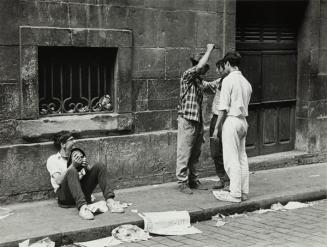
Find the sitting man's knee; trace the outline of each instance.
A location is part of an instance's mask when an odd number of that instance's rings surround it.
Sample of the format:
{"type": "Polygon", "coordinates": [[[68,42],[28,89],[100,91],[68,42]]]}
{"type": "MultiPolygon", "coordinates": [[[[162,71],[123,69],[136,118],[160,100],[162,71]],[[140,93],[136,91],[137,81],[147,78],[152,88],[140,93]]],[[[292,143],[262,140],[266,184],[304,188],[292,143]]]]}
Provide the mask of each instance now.
{"type": "Polygon", "coordinates": [[[101,170],[106,170],[107,169],[106,165],[102,164],[104,163],[99,162],[95,163],[95,165],[91,168],[95,168],[101,170]]]}

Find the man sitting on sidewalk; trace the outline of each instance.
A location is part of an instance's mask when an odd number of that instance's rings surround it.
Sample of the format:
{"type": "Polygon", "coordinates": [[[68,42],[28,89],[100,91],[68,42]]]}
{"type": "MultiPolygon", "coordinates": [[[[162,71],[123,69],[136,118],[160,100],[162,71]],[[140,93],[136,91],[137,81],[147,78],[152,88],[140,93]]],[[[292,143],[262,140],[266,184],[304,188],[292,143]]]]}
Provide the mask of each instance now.
{"type": "Polygon", "coordinates": [[[94,216],[86,204],[91,203],[91,195],[98,183],[105,199],[108,207],[111,212],[123,213],[124,211],[123,207],[118,202],[113,200],[115,196],[109,184],[109,176],[106,166],[101,163],[96,163],[94,166],[90,167],[87,161],[84,151],[74,147],[75,143],[74,136],[68,132],[64,131],[57,134],[54,139],[54,146],[58,149],[58,153],[52,155],[48,158],[46,166],[51,178],[51,183],[57,196],[59,206],[64,207],[70,207],[75,206],[78,208],[80,217],[84,219],[94,219],[94,216]]]}

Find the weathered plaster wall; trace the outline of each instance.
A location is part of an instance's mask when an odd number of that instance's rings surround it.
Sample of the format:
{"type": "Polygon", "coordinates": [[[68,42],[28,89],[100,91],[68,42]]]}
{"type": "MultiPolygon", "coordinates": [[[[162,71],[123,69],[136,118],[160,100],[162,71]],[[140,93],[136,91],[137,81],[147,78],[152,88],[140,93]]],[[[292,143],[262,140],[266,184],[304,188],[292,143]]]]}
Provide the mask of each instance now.
{"type": "Polygon", "coordinates": [[[327,34],[327,0],[310,0],[308,3],[302,25],[300,28],[298,50],[298,73],[297,104],[296,127],[296,148],[302,150],[314,153],[327,151],[327,100],[327,34]]]}
{"type": "MultiPolygon", "coordinates": [[[[123,119],[118,116],[99,116],[100,121],[94,121],[91,117],[85,121],[85,126],[78,127],[84,137],[78,144],[86,148],[92,162],[100,160],[106,162],[113,180],[120,186],[130,186],[175,180],[174,171],[176,156],[176,124],[180,74],[190,65],[189,58],[190,54],[196,51],[203,51],[206,43],[211,42],[217,44],[218,49],[213,52],[210,64],[213,68],[216,61],[227,50],[234,49],[235,25],[235,0],[0,0],[0,169],[7,172],[0,173],[0,200],[5,201],[9,198],[28,199],[36,199],[46,197],[50,188],[49,178],[45,168],[46,157],[55,152],[50,142],[45,142],[51,135],[52,128],[63,129],[74,129],[75,124],[82,122],[78,120],[71,123],[57,119],[53,125],[46,119],[38,119],[35,110],[37,103],[32,97],[38,97],[37,81],[29,76],[32,69],[37,66],[37,45],[47,43],[60,45],[69,44],[68,35],[56,35],[52,31],[48,37],[38,30],[55,30],[64,33],[90,29],[117,29],[132,30],[132,61],[121,60],[120,64],[131,62],[130,80],[123,76],[120,82],[130,85],[131,92],[126,90],[125,101],[131,100],[133,107],[123,109],[124,114],[123,119]],[[25,33],[20,34],[20,30],[27,31],[30,26],[34,30],[30,35],[25,33]],[[24,37],[32,37],[31,45],[25,44],[24,37]],[[109,117],[112,121],[104,125],[100,122],[109,117]],[[90,136],[97,137],[92,139],[85,139],[90,136]],[[25,121],[31,116],[32,121],[25,121]]],[[[202,163],[202,175],[213,174],[213,167],[208,155],[208,140],[203,148],[202,163]]],[[[206,123],[210,118],[210,96],[205,101],[206,123]]],[[[215,74],[212,68],[208,78],[213,78],[215,74]]],[[[103,41],[91,40],[96,46],[103,41]]],[[[83,36],[79,45],[84,46],[83,36]]]]}

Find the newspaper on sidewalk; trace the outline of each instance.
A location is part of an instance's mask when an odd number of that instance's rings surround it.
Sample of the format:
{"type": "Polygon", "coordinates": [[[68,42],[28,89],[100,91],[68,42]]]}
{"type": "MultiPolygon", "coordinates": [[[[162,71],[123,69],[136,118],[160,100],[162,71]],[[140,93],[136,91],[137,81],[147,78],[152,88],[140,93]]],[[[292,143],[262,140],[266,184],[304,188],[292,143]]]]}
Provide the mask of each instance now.
{"type": "Polygon", "coordinates": [[[123,242],[113,237],[105,237],[107,238],[102,238],[90,241],[84,242],[76,242],[73,244],[82,247],[109,247],[118,245],[122,243],[124,243],[123,242]]]}
{"type": "Polygon", "coordinates": [[[169,211],[165,212],[156,212],[140,213],[139,216],[143,218],[144,222],[144,230],[154,234],[161,235],[184,235],[202,233],[200,230],[192,226],[190,222],[190,214],[186,211],[169,211]]]}

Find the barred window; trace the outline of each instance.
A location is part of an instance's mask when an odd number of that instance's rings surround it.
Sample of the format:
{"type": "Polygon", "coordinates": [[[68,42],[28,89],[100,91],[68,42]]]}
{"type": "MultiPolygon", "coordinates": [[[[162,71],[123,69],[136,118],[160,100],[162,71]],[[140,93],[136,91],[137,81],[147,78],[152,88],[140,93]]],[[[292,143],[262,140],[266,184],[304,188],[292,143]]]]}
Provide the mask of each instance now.
{"type": "Polygon", "coordinates": [[[39,76],[39,105],[40,115],[82,114],[93,112],[106,111],[113,111],[114,107],[113,102],[114,69],[117,52],[117,48],[100,48],[68,47],[39,47],[38,52],[39,76]]]}

